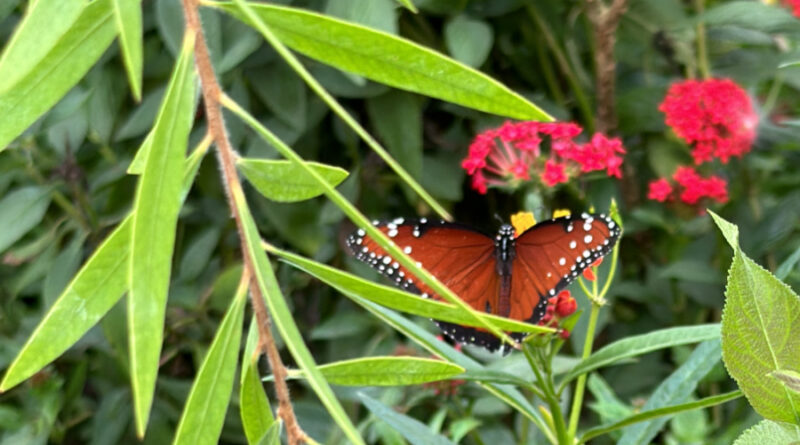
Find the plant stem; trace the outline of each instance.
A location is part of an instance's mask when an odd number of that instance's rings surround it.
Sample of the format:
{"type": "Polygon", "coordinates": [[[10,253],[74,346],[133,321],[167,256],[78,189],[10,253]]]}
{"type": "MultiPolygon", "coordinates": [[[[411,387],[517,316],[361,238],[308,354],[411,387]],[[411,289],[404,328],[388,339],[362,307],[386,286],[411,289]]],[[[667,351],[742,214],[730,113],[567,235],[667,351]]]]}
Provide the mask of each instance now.
{"type": "Polygon", "coordinates": [[[541,358],[537,361],[532,354],[532,347],[528,345],[524,345],[523,350],[531,368],[535,374],[540,387],[545,397],[542,399],[548,404],[553,422],[554,431],[557,438],[557,444],[566,445],[570,443],[562,411],[559,403],[559,399],[554,390],[551,375],[546,380],[539,367],[543,364],[541,358]]]}
{"type": "MultiPolygon", "coordinates": [[[[577,431],[578,422],[582,405],[587,374],[583,373],[578,377],[571,407],[569,423],[569,434],[570,442],[574,438],[577,431]]],[[[590,355],[593,344],[594,334],[601,305],[592,301],[590,316],[583,348],[582,357],[584,360],[590,355]]]]}

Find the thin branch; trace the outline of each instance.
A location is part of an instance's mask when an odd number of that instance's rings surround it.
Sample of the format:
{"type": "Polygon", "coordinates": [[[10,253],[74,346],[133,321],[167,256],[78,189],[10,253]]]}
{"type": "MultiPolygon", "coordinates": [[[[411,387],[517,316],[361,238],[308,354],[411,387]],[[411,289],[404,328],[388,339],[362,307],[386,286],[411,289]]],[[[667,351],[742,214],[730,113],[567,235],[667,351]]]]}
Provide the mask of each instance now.
{"type": "Polygon", "coordinates": [[[198,12],[198,0],[183,0],[183,6],[188,32],[195,32],[195,61],[201,83],[203,99],[209,130],[214,139],[220,164],[228,202],[236,224],[242,246],[244,268],[250,275],[250,290],[251,300],[258,324],[259,342],[267,357],[274,376],[276,394],[279,401],[278,416],[283,420],[287,430],[288,444],[293,445],[307,441],[307,437],[298,424],[292,405],[286,380],[287,371],[283,364],[271,333],[269,315],[259,287],[255,281],[256,270],[252,260],[247,253],[244,226],[241,215],[234,202],[232,192],[244,194],[235,167],[235,154],[227,135],[227,131],[224,124],[220,100],[222,93],[214,72],[205,40],[198,12]]]}
{"type": "Polygon", "coordinates": [[[614,57],[615,35],[620,19],[627,8],[626,0],[614,0],[607,7],[602,0],[587,0],[588,15],[593,27],[596,48],[595,52],[597,112],[596,131],[607,133],[616,127],[615,95],[616,69],[614,57]]]}

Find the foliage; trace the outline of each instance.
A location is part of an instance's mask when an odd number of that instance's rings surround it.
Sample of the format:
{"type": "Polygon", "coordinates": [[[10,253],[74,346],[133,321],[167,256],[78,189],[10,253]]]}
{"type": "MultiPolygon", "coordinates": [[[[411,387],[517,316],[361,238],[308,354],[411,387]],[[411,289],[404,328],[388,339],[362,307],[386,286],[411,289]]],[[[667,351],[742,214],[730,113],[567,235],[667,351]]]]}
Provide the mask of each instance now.
{"type": "Polygon", "coordinates": [[[783,2],[642,0],[569,1],[319,0],[267,3],[205,1],[197,17],[197,0],[12,0],[0,4],[0,294],[0,441],[10,443],[82,442],[269,443],[300,440],[329,443],[789,443],[800,440],[800,378],[797,286],[800,282],[800,173],[785,167],[800,163],[798,48],[800,22],[783,2]],[[608,212],[626,231],[612,255],[572,285],[568,309],[558,310],[558,324],[511,320],[474,310],[370,224],[371,217],[420,216],[459,220],[490,229],[520,209],[546,220],[558,208],[608,212]],[[434,302],[379,283],[377,275],[344,254],[341,241],[358,226],[443,299],[434,302]],[[442,342],[425,317],[473,326],[507,339],[510,332],[533,333],[508,356],[442,342]],[[601,27],[611,30],[617,45],[602,40],[601,27]],[[490,181],[475,180],[486,169],[490,181]]]}

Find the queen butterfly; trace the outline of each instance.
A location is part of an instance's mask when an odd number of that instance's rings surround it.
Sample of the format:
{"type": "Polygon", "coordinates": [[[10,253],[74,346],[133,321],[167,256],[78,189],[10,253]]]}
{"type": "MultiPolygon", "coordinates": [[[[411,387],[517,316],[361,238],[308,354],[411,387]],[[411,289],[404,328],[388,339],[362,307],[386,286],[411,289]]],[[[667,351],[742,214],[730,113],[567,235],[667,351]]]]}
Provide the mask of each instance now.
{"type": "MultiPolygon", "coordinates": [[[[513,226],[503,224],[495,237],[462,224],[428,220],[424,218],[411,220],[400,218],[390,221],[373,223],[407,254],[476,310],[532,323],[538,322],[545,314],[548,298],[556,295],[579,276],[582,271],[611,251],[621,232],[619,226],[608,216],[583,213],[579,216],[568,216],[540,222],[515,238],[513,226]]],[[[402,288],[426,298],[443,300],[390,256],[360,228],[348,237],[346,243],[351,254],[391,279],[402,288]]],[[[459,342],[476,344],[493,351],[501,347],[499,338],[481,329],[434,320],[445,334],[459,342]]],[[[519,342],[526,334],[512,333],[510,337],[519,342]]]]}

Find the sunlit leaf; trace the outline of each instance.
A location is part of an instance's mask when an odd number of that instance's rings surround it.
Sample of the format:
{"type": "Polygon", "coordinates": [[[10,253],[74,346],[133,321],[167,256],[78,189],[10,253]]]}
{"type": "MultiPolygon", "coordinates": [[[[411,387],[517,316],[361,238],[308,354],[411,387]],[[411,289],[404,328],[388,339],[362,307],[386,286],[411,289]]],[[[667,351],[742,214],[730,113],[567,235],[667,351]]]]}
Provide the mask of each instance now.
{"type": "MultiPolygon", "coordinates": [[[[447,379],[464,372],[464,368],[438,360],[415,357],[393,357],[370,357],[341,361],[319,366],[318,368],[329,383],[348,386],[389,386],[412,385],[447,379]]],[[[294,372],[290,376],[302,377],[302,372],[294,372]]]]}
{"type": "MultiPolygon", "coordinates": [[[[304,170],[288,160],[274,160],[241,158],[237,162],[237,166],[252,185],[264,196],[274,201],[283,202],[293,202],[305,200],[321,195],[323,191],[318,182],[308,175],[304,170]]],[[[331,185],[335,186],[342,182],[348,175],[347,171],[340,168],[313,162],[306,162],[310,167],[314,169],[331,185]]]]}

